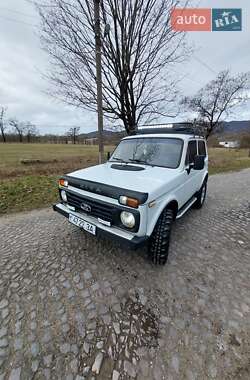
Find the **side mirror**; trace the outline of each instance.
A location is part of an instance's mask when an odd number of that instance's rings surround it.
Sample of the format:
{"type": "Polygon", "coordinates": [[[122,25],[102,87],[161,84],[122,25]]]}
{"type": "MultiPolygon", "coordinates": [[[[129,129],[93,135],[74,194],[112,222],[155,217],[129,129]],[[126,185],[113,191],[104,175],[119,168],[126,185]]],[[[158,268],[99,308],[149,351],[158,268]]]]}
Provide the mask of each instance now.
{"type": "Polygon", "coordinates": [[[205,156],[203,155],[196,155],[194,159],[194,163],[193,168],[195,170],[203,170],[205,165],[205,156]]]}
{"type": "Polygon", "coordinates": [[[107,161],[109,161],[111,156],[111,153],[109,152],[107,152],[107,161]]]}

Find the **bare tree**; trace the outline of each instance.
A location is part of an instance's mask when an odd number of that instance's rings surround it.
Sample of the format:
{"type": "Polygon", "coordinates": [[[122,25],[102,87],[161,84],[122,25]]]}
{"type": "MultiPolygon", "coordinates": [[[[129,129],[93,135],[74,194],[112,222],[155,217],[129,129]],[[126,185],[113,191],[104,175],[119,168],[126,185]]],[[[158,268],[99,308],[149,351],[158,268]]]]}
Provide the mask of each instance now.
{"type": "Polygon", "coordinates": [[[71,127],[67,133],[67,137],[68,135],[72,140],[73,144],[76,144],[77,138],[79,134],[80,130],[80,127],[72,127],[72,129],[71,127]]]}
{"type": "Polygon", "coordinates": [[[33,138],[39,134],[38,130],[35,125],[30,122],[27,122],[25,126],[24,130],[27,140],[28,143],[30,143],[32,139],[33,138]]]}
{"type": "Polygon", "coordinates": [[[197,94],[192,97],[187,97],[182,100],[182,104],[186,106],[188,110],[195,112],[197,116],[196,122],[201,127],[207,139],[212,132],[220,127],[223,116],[228,116],[236,106],[238,106],[250,98],[248,93],[250,73],[241,73],[234,76],[230,74],[229,70],[225,70],[220,72],[216,78],[210,82],[203,88],[199,90],[197,94]]]}
{"type": "MultiPolygon", "coordinates": [[[[171,73],[171,66],[184,58],[187,52],[183,33],[174,31],[171,27],[170,16],[172,8],[178,4],[178,0],[101,0],[101,20],[104,31],[102,41],[103,58],[102,63],[103,91],[103,110],[106,117],[114,121],[120,118],[128,134],[134,133],[136,126],[141,120],[147,121],[160,116],[166,115],[170,116],[176,99],[176,84],[171,73]]],[[[95,51],[94,0],[42,0],[34,0],[41,16],[42,26],[41,38],[43,47],[50,55],[53,65],[53,71],[49,76],[55,87],[53,94],[70,104],[96,112],[97,103],[96,86],[95,51]]]]}
{"type": "Polygon", "coordinates": [[[7,127],[7,125],[5,123],[4,118],[7,110],[8,109],[4,107],[0,107],[0,129],[2,137],[3,142],[6,143],[6,136],[5,131],[7,127]]]}
{"type": "Polygon", "coordinates": [[[23,137],[25,130],[25,123],[19,121],[15,118],[9,120],[9,125],[13,127],[14,131],[18,134],[20,144],[21,143],[23,142],[23,137]]]}

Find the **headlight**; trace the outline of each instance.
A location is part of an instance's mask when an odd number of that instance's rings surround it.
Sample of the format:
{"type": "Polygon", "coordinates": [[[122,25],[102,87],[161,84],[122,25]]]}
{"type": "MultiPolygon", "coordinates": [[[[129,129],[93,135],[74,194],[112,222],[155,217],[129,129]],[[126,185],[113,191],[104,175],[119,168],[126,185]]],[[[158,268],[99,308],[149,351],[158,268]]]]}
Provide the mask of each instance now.
{"type": "Polygon", "coordinates": [[[63,189],[61,192],[61,197],[64,202],[67,202],[67,195],[65,191],[63,189]]]}
{"type": "Polygon", "coordinates": [[[123,211],[122,213],[121,211],[120,218],[123,225],[129,228],[133,228],[135,225],[135,218],[133,214],[129,212],[123,211]]]}

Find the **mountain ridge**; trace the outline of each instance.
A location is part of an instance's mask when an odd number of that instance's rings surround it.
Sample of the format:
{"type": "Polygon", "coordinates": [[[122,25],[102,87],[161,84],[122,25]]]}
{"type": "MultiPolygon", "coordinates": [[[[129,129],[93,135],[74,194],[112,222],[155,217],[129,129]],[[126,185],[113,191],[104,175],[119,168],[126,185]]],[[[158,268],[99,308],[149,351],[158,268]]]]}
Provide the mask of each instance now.
{"type": "MultiPolygon", "coordinates": [[[[220,134],[229,133],[234,133],[232,134],[246,132],[250,133],[250,120],[234,120],[232,121],[223,121],[222,123],[223,125],[218,132],[217,130],[215,134],[220,135],[220,134]]],[[[104,130],[103,132],[104,138],[110,138],[118,136],[126,136],[125,132],[118,131],[104,130]]],[[[82,137],[86,139],[97,138],[98,138],[98,131],[91,131],[93,132],[85,133],[81,134],[80,137],[82,137]]]]}

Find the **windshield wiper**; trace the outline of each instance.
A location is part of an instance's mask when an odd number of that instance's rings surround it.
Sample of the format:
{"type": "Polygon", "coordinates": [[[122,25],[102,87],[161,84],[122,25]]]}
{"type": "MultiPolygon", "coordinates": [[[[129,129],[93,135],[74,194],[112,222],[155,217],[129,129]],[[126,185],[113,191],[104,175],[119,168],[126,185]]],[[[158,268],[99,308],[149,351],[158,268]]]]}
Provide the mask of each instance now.
{"type": "Polygon", "coordinates": [[[135,159],[129,159],[129,161],[137,163],[142,164],[153,166],[154,165],[152,165],[146,161],[145,160],[135,159]]]}
{"type": "Polygon", "coordinates": [[[111,161],[114,160],[120,161],[120,162],[128,164],[127,163],[129,162],[127,162],[121,158],[119,157],[112,157],[111,161]]]}

